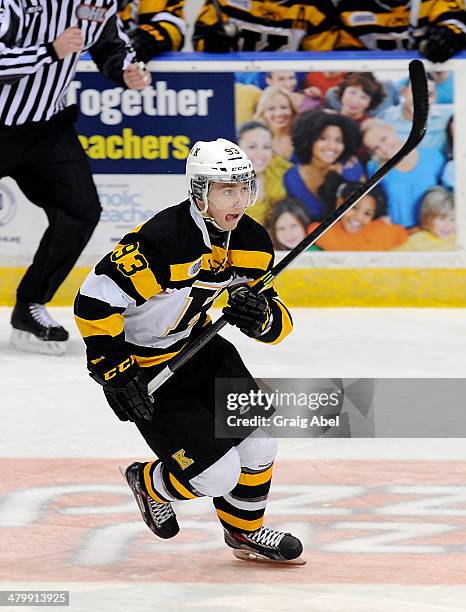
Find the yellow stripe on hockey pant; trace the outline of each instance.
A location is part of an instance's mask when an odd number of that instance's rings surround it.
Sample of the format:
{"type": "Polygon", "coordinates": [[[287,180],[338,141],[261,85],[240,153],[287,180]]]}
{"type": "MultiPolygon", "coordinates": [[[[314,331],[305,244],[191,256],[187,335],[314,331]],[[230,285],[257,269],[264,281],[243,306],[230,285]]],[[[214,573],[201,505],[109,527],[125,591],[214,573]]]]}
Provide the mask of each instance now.
{"type": "Polygon", "coordinates": [[[263,523],[264,518],[262,517],[258,519],[252,520],[241,519],[234,516],[221,510],[216,509],[217,514],[219,518],[230,525],[238,528],[244,531],[255,531],[261,527],[263,523]]]}
{"type": "Polygon", "coordinates": [[[144,480],[146,488],[152,498],[156,501],[160,503],[166,503],[166,501],[160,498],[154,490],[153,488],[152,481],[150,474],[150,469],[154,463],[153,461],[146,464],[143,471],[144,475],[144,480]]]}
{"type": "Polygon", "coordinates": [[[271,479],[272,475],[272,466],[266,470],[262,472],[254,474],[244,473],[242,472],[239,479],[238,484],[249,486],[255,486],[267,483],[271,479]]]}
{"type": "Polygon", "coordinates": [[[75,315],[75,320],[78,328],[83,338],[99,335],[109,335],[113,337],[117,336],[124,330],[124,318],[122,314],[117,313],[105,318],[93,320],[87,320],[75,315]]]}
{"type": "Polygon", "coordinates": [[[175,478],[171,472],[169,472],[169,478],[171,483],[177,491],[177,492],[183,496],[188,499],[194,499],[198,497],[192,493],[185,487],[175,478]]]}

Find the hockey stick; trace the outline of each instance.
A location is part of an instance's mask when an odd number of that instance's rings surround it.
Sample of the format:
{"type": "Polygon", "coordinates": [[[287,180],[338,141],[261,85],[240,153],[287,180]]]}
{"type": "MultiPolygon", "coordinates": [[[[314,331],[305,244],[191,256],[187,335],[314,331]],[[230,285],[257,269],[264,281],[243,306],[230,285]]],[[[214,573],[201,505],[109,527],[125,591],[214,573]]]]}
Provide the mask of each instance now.
{"type": "MultiPolygon", "coordinates": [[[[400,150],[380,168],[358,189],[347,198],[344,203],[308,235],[254,285],[254,290],[260,293],[280,274],[305,250],[314,243],[326,232],[351,208],[374,187],[379,183],[382,178],[417,146],[424,136],[427,127],[428,109],[428,95],[426,75],[423,63],[419,60],[412,60],[409,65],[409,71],[414,103],[412,127],[408,138],[400,150]]],[[[148,383],[148,392],[152,394],[228,323],[222,315],[217,321],[210,326],[189,345],[180,351],[161,372],[148,383]]]]}

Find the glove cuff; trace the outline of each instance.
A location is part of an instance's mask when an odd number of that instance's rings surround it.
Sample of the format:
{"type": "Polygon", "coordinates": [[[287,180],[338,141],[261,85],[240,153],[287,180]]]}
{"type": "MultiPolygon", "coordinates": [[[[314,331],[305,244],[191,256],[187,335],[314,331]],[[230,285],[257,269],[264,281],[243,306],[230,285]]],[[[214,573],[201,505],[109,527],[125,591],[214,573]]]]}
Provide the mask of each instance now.
{"type": "Polygon", "coordinates": [[[140,368],[132,354],[128,356],[120,357],[113,360],[109,360],[105,359],[97,365],[92,365],[90,376],[102,386],[109,385],[116,387],[120,387],[124,386],[135,377],[140,368]]]}

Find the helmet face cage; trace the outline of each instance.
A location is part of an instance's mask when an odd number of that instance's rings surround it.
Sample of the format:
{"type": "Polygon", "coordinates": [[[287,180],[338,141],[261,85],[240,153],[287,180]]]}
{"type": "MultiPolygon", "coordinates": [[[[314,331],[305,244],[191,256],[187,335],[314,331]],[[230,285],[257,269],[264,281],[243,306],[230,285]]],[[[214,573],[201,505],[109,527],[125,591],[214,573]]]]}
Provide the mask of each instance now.
{"type": "Polygon", "coordinates": [[[242,174],[232,174],[220,176],[197,175],[191,178],[190,185],[191,196],[203,202],[204,206],[203,210],[200,210],[201,214],[206,214],[208,207],[208,194],[213,183],[224,183],[228,184],[247,183],[248,187],[248,198],[247,209],[257,201],[258,191],[256,178],[256,174],[253,170],[242,174]]]}

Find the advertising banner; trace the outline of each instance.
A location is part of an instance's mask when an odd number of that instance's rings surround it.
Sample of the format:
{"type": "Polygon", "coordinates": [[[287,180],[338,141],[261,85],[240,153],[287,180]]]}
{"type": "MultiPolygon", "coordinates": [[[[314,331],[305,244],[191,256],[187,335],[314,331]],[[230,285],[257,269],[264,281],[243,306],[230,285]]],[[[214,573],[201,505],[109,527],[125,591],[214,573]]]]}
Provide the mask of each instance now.
{"type": "MultiPolygon", "coordinates": [[[[277,252],[290,250],[324,219],[399,149],[409,133],[412,121],[412,96],[408,80],[407,61],[387,60],[291,61],[212,61],[196,64],[186,61],[159,62],[159,70],[152,72],[152,84],[143,91],[126,90],[100,75],[90,61],[82,61],[69,89],[68,103],[80,107],[75,130],[88,156],[103,210],[101,219],[77,266],[90,269],[123,235],[158,212],[187,198],[185,167],[190,148],[197,141],[224,137],[237,143],[249,154],[257,174],[259,201],[246,212],[265,227],[277,252]]],[[[461,70],[463,61],[449,63],[448,70],[430,72],[428,80],[430,107],[427,135],[420,145],[382,180],[379,185],[298,260],[300,268],[384,269],[465,268],[461,219],[464,206],[464,145],[455,135],[460,133],[464,120],[455,110],[462,103],[464,79],[461,70]]],[[[48,222],[43,210],[29,203],[11,178],[0,180],[0,266],[22,268],[30,262],[48,222]]],[[[401,293],[394,275],[390,277],[392,295],[401,293]]]]}
{"type": "Polygon", "coordinates": [[[191,147],[196,140],[213,140],[221,134],[230,139],[234,139],[235,131],[232,98],[234,74],[213,74],[182,72],[173,74],[153,75],[153,84],[141,91],[126,90],[103,78],[98,72],[78,72],[70,88],[68,99],[69,103],[77,103],[80,109],[80,116],[77,127],[81,143],[92,162],[94,174],[184,174],[185,161],[191,147]]]}

